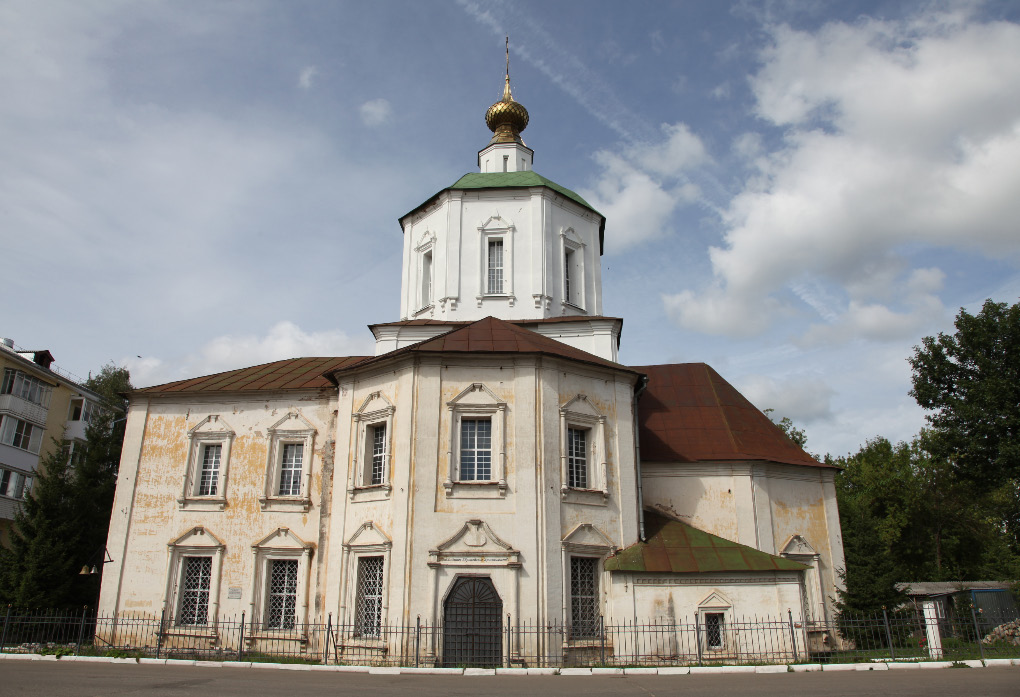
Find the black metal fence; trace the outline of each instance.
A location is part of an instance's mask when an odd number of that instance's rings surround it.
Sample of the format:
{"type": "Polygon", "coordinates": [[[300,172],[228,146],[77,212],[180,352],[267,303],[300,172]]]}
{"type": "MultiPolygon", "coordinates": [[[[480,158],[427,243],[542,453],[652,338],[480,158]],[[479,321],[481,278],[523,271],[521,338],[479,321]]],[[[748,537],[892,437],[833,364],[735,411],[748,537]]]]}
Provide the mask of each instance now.
{"type": "Polygon", "coordinates": [[[26,612],[7,607],[0,628],[0,652],[62,654],[253,662],[305,662],[343,665],[527,667],[646,666],[941,660],[952,661],[997,658],[1020,658],[1020,622],[1015,614],[991,616],[970,609],[950,617],[928,617],[908,609],[866,616],[843,616],[831,623],[798,621],[790,614],[777,618],[739,618],[728,613],[704,613],[681,621],[664,618],[645,623],[599,621],[578,632],[566,624],[514,621],[506,615],[497,623],[485,623],[473,637],[474,650],[465,650],[462,626],[448,636],[441,623],[385,624],[373,625],[335,624],[331,615],[320,621],[274,629],[245,617],[211,619],[208,624],[180,626],[163,617],[131,613],[99,618],[90,610],[26,612]]]}

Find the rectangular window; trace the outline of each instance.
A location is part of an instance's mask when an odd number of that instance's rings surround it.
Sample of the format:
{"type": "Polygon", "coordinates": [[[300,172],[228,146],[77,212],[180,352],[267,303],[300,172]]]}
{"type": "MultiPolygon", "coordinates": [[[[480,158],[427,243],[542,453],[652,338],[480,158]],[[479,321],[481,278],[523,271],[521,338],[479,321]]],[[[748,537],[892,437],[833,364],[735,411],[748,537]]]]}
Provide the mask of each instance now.
{"type": "Polygon", "coordinates": [[[212,567],[212,557],[184,557],[182,561],[182,575],[178,616],[178,625],[206,625],[208,621],[208,612],[212,567]]]}
{"type": "Polygon", "coordinates": [[[599,559],[590,557],[570,557],[571,638],[598,638],[600,628],[598,567],[599,559]]]}
{"type": "Polygon", "coordinates": [[[70,421],[81,421],[84,405],[84,399],[72,399],[70,403],[68,419],[70,421]]]}
{"type": "Polygon", "coordinates": [[[378,637],[380,633],[382,614],[384,557],[358,557],[358,564],[356,594],[355,631],[356,636],[378,637]]]}
{"type": "Polygon", "coordinates": [[[584,489],[588,488],[587,437],[587,429],[567,428],[567,455],[568,487],[584,489]]]}
{"type": "Polygon", "coordinates": [[[50,399],[52,388],[38,379],[20,371],[9,368],[5,369],[3,381],[0,385],[0,394],[11,394],[44,407],[48,406],[50,399]]]}
{"type": "Polygon", "coordinates": [[[39,453],[44,430],[22,420],[7,415],[3,419],[3,427],[0,433],[0,442],[18,448],[37,454],[39,453]]]}
{"type": "Polygon", "coordinates": [[[203,455],[197,494],[200,496],[212,496],[216,495],[218,486],[218,478],[222,448],[222,444],[211,444],[204,445],[202,449],[203,455]]]}
{"type": "Polygon", "coordinates": [[[705,613],[704,617],[705,621],[706,642],[708,649],[719,649],[723,648],[724,613],[705,613]]]}
{"type": "Polygon", "coordinates": [[[492,424],[490,419],[464,419],[461,423],[461,434],[459,480],[464,481],[491,481],[491,438],[492,424]]]}
{"type": "Polygon", "coordinates": [[[31,479],[21,473],[5,469],[0,471],[0,495],[20,500],[26,497],[31,479]]]}
{"type": "Polygon", "coordinates": [[[421,280],[421,308],[431,304],[432,300],[432,252],[428,251],[422,257],[421,280]]]}
{"type": "Polygon", "coordinates": [[[383,423],[370,428],[371,436],[371,468],[368,485],[374,485],[384,484],[385,479],[386,455],[386,425],[383,423]]]}
{"type": "Polygon", "coordinates": [[[491,239],[488,244],[487,285],[487,293],[492,294],[502,294],[504,286],[503,271],[504,271],[503,256],[503,239],[491,239]]]}
{"type": "Polygon", "coordinates": [[[270,560],[269,565],[269,583],[267,603],[267,612],[266,627],[273,629],[294,629],[297,600],[298,560],[294,559],[286,560],[270,560]]]}
{"type": "Polygon", "coordinates": [[[283,444],[280,472],[280,482],[278,495],[283,496],[298,496],[301,492],[301,480],[303,461],[303,444],[299,443],[283,444]]]}
{"type": "Polygon", "coordinates": [[[564,276],[564,301],[570,303],[574,302],[571,289],[571,270],[573,262],[573,252],[569,250],[566,250],[564,256],[565,261],[564,276]]]}

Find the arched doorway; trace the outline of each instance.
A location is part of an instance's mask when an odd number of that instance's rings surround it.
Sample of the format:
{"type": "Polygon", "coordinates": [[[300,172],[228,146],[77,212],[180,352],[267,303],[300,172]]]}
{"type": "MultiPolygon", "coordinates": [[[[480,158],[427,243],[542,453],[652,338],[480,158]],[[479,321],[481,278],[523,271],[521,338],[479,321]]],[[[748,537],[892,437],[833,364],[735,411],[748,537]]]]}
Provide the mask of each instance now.
{"type": "Polygon", "coordinates": [[[488,667],[501,665],[502,659],[502,601],[489,577],[461,577],[455,583],[444,604],[443,646],[443,665],[449,667],[488,667]]]}

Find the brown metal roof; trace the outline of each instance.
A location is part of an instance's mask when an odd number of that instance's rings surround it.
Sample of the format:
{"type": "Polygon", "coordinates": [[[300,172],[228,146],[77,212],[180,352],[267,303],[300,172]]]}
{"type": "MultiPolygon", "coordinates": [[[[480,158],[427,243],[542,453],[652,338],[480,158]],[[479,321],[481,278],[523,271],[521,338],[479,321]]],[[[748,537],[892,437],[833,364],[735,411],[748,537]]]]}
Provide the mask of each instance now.
{"type": "MultiPolygon", "coordinates": [[[[638,371],[570,346],[552,338],[546,337],[510,322],[490,316],[453,329],[430,339],[377,356],[358,365],[359,368],[412,353],[524,353],[549,355],[634,373],[638,371]]],[[[335,372],[354,366],[345,366],[335,372]]]]}
{"type": "Polygon", "coordinates": [[[184,392],[220,392],[274,390],[288,390],[332,388],[332,383],[323,375],[366,360],[369,357],[312,357],[287,359],[261,365],[139,389],[131,394],[154,394],[184,392]]]}
{"type": "Polygon", "coordinates": [[[760,411],[710,367],[702,363],[633,367],[648,376],[648,386],[639,403],[641,462],[683,462],[733,460],[765,460],[788,464],[829,467],[817,461],[793,442],[760,411]]]}
{"type": "Polygon", "coordinates": [[[622,550],[605,562],[605,569],[611,571],[678,573],[734,572],[749,571],[800,571],[808,568],[802,564],[743,545],[700,530],[684,522],[664,516],[657,512],[646,510],[645,521],[647,541],[634,544],[622,550]]]}

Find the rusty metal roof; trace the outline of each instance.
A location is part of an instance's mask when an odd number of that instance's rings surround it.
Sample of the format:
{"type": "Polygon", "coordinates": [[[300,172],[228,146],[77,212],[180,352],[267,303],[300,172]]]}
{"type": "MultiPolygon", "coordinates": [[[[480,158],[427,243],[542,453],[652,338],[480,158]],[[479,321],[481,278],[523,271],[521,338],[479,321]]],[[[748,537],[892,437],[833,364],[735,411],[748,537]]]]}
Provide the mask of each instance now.
{"type": "MultiPolygon", "coordinates": [[[[550,355],[637,374],[638,370],[608,360],[506,321],[491,316],[453,329],[436,337],[377,356],[357,365],[358,368],[414,353],[497,353],[516,354],[521,353],[550,355]]],[[[331,372],[339,372],[353,366],[345,366],[331,372]]]]}
{"type": "Polygon", "coordinates": [[[657,512],[646,510],[645,519],[647,541],[634,544],[620,551],[605,562],[605,569],[611,571],[686,573],[766,571],[800,571],[808,568],[802,564],[749,547],[700,530],[684,522],[667,517],[657,512]]]}
{"type": "Polygon", "coordinates": [[[183,392],[241,392],[267,390],[302,390],[332,388],[331,382],[323,375],[366,360],[369,357],[314,357],[287,359],[251,367],[134,390],[131,394],[157,394],[183,392]]]}
{"type": "Polygon", "coordinates": [[[831,468],[817,461],[792,441],[760,411],[708,365],[701,363],[633,367],[648,376],[648,386],[639,403],[641,462],[687,462],[704,461],[763,460],[789,464],[831,468]]]}

